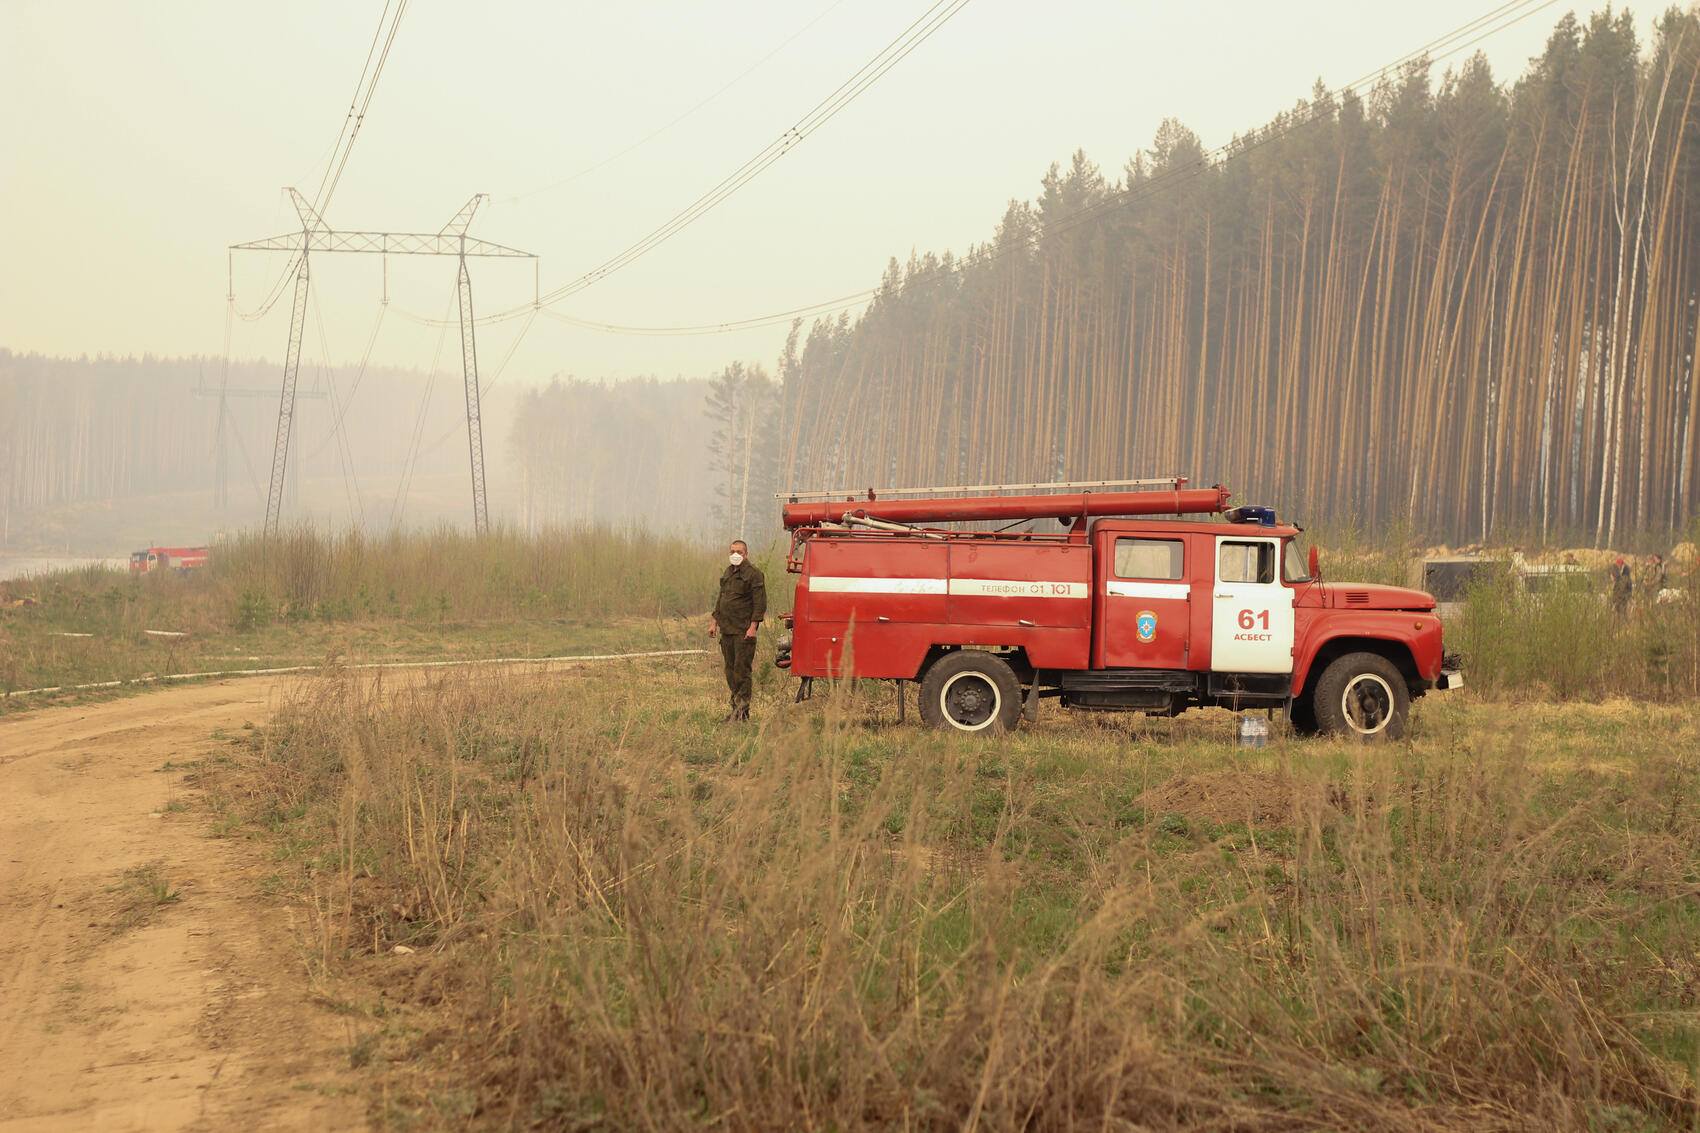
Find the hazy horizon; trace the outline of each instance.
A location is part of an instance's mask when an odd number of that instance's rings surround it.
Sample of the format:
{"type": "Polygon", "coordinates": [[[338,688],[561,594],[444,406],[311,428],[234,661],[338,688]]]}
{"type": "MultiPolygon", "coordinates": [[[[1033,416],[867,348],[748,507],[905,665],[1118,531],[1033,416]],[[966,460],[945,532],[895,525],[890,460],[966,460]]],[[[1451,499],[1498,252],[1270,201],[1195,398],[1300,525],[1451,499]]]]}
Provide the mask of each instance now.
{"type": "MultiPolygon", "coordinates": [[[[699,325],[766,315],[876,287],[888,260],[926,251],[960,253],[989,238],[1009,199],[1032,199],[1046,167],[1082,149],[1112,177],[1172,116],[1213,146],[1263,124],[1322,84],[1346,85],[1488,12],[1459,1],[1372,11],[1341,2],[1161,12],[1090,2],[1035,11],[1012,0],[976,0],[759,178],[655,251],[553,310],[568,318],[631,326],[699,325]]],[[[258,11],[199,2],[134,9],[84,2],[8,6],[1,91],[22,112],[0,123],[9,161],[0,197],[15,227],[0,285],[0,347],[55,356],[223,357],[228,245],[300,228],[281,188],[319,186],[382,7],[311,4],[286,24],[258,11]]],[[[571,280],[663,222],[781,134],[927,10],[918,3],[743,4],[734,9],[662,4],[583,12],[517,1],[481,8],[475,21],[442,7],[409,7],[326,221],[338,229],[436,231],[477,191],[492,195],[470,233],[540,255],[542,291],[571,280]]],[[[457,335],[409,319],[452,317],[453,261],[418,257],[316,256],[304,360],[350,365],[372,344],[373,362],[408,370],[453,366],[457,335]]],[[[706,376],[733,360],[773,362],[786,326],[702,336],[613,335],[540,317],[521,338],[522,319],[479,329],[481,371],[526,385],[567,373],[582,378],[706,376]]],[[[1540,50],[1563,9],[1543,8],[1476,44],[1506,83],[1540,50]]],[[[472,269],[480,315],[530,301],[535,285],[530,265],[479,260],[472,269]]],[[[287,295],[262,320],[233,322],[229,357],[281,364],[289,307],[287,295]]],[[[230,276],[241,312],[258,307],[287,262],[281,254],[239,253],[230,276]]],[[[1643,40],[1658,5],[1631,5],[1643,40]]]]}

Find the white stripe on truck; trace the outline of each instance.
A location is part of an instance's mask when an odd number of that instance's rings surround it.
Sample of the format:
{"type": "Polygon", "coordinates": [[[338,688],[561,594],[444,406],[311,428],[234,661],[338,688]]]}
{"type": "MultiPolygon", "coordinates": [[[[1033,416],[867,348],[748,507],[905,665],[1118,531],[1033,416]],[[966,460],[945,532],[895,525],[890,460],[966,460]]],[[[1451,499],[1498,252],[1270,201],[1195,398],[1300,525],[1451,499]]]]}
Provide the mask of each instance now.
{"type": "Polygon", "coordinates": [[[1090,594],[1089,584],[1069,581],[1033,580],[851,577],[841,576],[810,576],[809,591],[817,593],[895,594],[930,595],[947,594],[966,597],[1026,597],[1086,599],[1090,594]]]}
{"type": "Polygon", "coordinates": [[[894,578],[811,576],[809,580],[809,591],[816,593],[868,593],[938,595],[946,594],[946,580],[939,578],[894,578]]]}

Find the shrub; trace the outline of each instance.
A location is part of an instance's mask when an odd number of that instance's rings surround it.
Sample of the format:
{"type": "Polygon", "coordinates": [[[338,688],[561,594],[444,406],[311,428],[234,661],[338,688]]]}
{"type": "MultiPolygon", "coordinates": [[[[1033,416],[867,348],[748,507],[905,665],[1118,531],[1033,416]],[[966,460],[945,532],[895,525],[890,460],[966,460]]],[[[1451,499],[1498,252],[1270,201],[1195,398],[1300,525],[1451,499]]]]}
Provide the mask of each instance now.
{"type": "Polygon", "coordinates": [[[234,629],[245,632],[263,628],[271,624],[275,611],[274,605],[264,591],[244,590],[238,599],[233,621],[234,629]]]}

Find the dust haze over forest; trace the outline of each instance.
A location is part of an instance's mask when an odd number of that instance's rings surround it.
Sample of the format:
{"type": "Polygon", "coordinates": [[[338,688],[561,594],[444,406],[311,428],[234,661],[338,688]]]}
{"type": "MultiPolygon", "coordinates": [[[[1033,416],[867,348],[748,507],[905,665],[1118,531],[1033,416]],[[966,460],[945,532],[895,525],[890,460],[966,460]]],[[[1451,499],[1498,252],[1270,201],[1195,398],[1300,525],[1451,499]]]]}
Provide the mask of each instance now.
{"type": "MultiPolygon", "coordinates": [[[[0,351],[0,456],[8,470],[0,510],[0,550],[120,557],[135,546],[204,543],[213,532],[262,526],[276,424],[280,365],[231,363],[221,472],[218,436],[221,359],[52,359],[0,351]]],[[[613,386],[564,378],[539,387],[493,387],[483,413],[491,516],[525,530],[590,523],[705,533],[713,505],[702,476],[704,380],[632,380],[613,386]]],[[[391,369],[338,367],[301,375],[284,518],[334,530],[354,526],[371,531],[470,521],[469,456],[460,376],[391,369]]]]}
{"type": "MultiPolygon", "coordinates": [[[[1684,528],[1700,507],[1696,340],[1700,333],[1700,15],[1673,11],[1640,43],[1628,13],[1563,18],[1524,74],[1496,77],[1480,56],[1437,73],[1416,65],[1364,98],[1315,90],[1286,114],[1215,152],[1173,119],[1117,170],[1079,152],[1044,174],[1037,199],[1012,202],[997,229],[969,250],[896,257],[863,312],[796,326],[779,358],[733,360],[709,373],[613,384],[518,374],[493,387],[484,414],[492,519],[524,529],[596,522],[638,525],[715,539],[734,529],[757,538],[772,528],[776,489],[1181,475],[1226,485],[1303,517],[1447,541],[1524,539],[1627,543],[1684,528]]],[[[232,362],[229,387],[272,392],[228,399],[220,506],[218,398],[223,359],[57,359],[0,353],[0,549],[120,554],[147,541],[203,543],[217,527],[257,526],[263,514],[280,366],[232,362]]],[[[471,519],[460,376],[341,367],[301,381],[326,396],[305,402],[292,455],[298,483],[284,518],[371,528],[471,519]]]]}

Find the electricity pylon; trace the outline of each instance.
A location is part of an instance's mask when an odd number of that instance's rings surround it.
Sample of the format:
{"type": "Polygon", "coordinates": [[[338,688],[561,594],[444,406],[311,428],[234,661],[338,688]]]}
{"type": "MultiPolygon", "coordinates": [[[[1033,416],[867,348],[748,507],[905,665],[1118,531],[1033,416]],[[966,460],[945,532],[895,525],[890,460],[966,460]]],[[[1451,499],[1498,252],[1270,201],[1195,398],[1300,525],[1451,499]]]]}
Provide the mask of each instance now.
{"type": "MultiPolygon", "coordinates": [[[[235,435],[240,446],[240,434],[236,433],[236,424],[228,403],[229,398],[276,397],[270,389],[230,388],[227,384],[228,374],[223,381],[217,388],[199,382],[189,391],[192,398],[218,398],[218,422],[214,445],[214,500],[216,520],[220,529],[225,527],[228,513],[229,437],[235,435]]],[[[298,391],[295,396],[299,399],[326,400],[329,395],[322,391],[298,391]]],[[[241,455],[246,465],[248,460],[245,448],[241,455]]],[[[254,469],[248,464],[250,476],[255,476],[254,469]]]]}
{"type": "Polygon", "coordinates": [[[480,400],[470,279],[467,264],[468,257],[529,258],[536,262],[536,255],[466,236],[466,230],[484,194],[475,194],[450,222],[435,234],[332,230],[298,191],[289,187],[288,191],[301,220],[301,231],[230,246],[230,250],[289,251],[298,256],[289,340],[285,363],[264,530],[268,537],[276,534],[281,511],[285,470],[291,437],[298,372],[310,282],[309,259],[313,252],[362,253],[457,256],[459,261],[458,292],[475,528],[480,536],[488,531],[480,400]]]}

